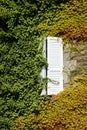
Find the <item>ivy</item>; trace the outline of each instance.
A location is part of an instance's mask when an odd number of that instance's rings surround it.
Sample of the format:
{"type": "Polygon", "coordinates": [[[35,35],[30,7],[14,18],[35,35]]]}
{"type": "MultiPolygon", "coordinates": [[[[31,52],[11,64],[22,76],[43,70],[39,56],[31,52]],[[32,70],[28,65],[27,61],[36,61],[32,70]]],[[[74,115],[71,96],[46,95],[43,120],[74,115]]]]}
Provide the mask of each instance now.
{"type": "Polygon", "coordinates": [[[29,114],[33,111],[39,109],[38,103],[38,99],[41,92],[44,86],[44,82],[40,74],[42,68],[46,63],[46,62],[42,55],[42,48],[39,48],[40,42],[44,42],[37,37],[39,37],[39,33],[36,27],[34,26],[36,23],[34,16],[36,17],[37,9],[36,5],[30,3],[26,1],[25,2],[21,1],[13,1],[7,0],[9,1],[2,1],[4,0],[0,1],[1,6],[0,7],[0,18],[1,22],[0,29],[0,35],[1,39],[0,44],[0,56],[1,54],[0,63],[0,113],[0,129],[10,129],[10,127],[14,122],[15,118],[22,115],[29,114]]]}
{"type": "Polygon", "coordinates": [[[63,39],[68,41],[70,40],[74,41],[73,40],[79,41],[81,40],[86,41],[87,39],[87,31],[86,33],[87,28],[86,23],[87,19],[86,16],[87,12],[86,10],[87,6],[87,2],[83,1],[85,2],[80,2],[76,0],[77,1],[71,1],[65,4],[63,4],[63,3],[58,6],[52,10],[52,13],[51,11],[44,14],[45,19],[44,20],[41,24],[38,25],[39,31],[40,29],[42,33],[43,31],[43,36],[44,34],[48,36],[48,35],[53,36],[62,37],[63,39]]]}
{"type": "MultiPolygon", "coordinates": [[[[10,129],[10,127],[14,124],[14,120],[19,117],[22,116],[33,113],[39,113],[40,107],[38,104],[39,100],[39,96],[44,86],[47,81],[40,76],[40,73],[43,66],[47,64],[45,60],[42,55],[42,46],[40,49],[40,41],[42,44],[42,42],[39,37],[49,36],[47,35],[62,37],[65,41],[75,43],[81,44],[85,42],[85,44],[87,39],[86,24],[87,2],[82,0],[77,1],[77,0],[71,1],[73,0],[60,0],[62,1],[56,0],[40,0],[42,1],[36,0],[28,0],[30,1],[24,0],[1,0],[0,3],[0,56],[1,54],[0,61],[0,116],[0,129],[10,129]]],[[[40,97],[43,101],[42,97],[40,97]]],[[[27,127],[26,125],[26,129],[28,129],[27,127]]]]}
{"type": "Polygon", "coordinates": [[[87,128],[86,121],[87,123],[87,110],[86,112],[87,106],[87,92],[86,94],[87,88],[83,82],[87,81],[87,77],[82,76],[84,77],[82,78],[80,77],[76,79],[79,80],[79,81],[76,87],[74,81],[74,86],[69,88],[57,95],[53,95],[50,100],[45,101],[40,101],[41,109],[40,107],[39,113],[38,115],[34,114],[34,113],[28,116],[23,116],[18,118],[16,121],[15,126],[11,129],[14,130],[22,130],[26,128],[26,127],[30,129],[37,130],[60,130],[58,129],[64,130],[68,130],[72,129],[72,130],[76,129],[76,130],[80,129],[83,130],[87,128]]]}

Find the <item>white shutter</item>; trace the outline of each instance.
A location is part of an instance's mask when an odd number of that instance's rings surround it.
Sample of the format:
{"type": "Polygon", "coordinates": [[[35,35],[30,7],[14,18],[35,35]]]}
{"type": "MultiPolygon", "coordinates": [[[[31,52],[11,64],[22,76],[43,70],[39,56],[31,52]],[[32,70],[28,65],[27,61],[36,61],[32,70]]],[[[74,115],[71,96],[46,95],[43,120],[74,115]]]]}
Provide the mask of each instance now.
{"type": "Polygon", "coordinates": [[[48,46],[47,57],[47,61],[49,65],[48,68],[47,77],[51,79],[52,80],[54,81],[52,82],[48,82],[47,87],[47,91],[48,95],[52,94],[56,94],[63,90],[63,50],[62,39],[60,38],[53,37],[49,37],[47,38],[48,46]]]}
{"type": "MultiPolygon", "coordinates": [[[[47,84],[47,94],[50,95],[52,94],[56,94],[63,90],[63,49],[62,40],[61,38],[53,37],[47,37],[47,47],[46,45],[46,41],[44,44],[44,52],[46,53],[46,49],[47,51],[47,59],[48,65],[47,72],[47,76],[51,81],[52,79],[52,83],[50,80],[47,84]]],[[[43,74],[42,73],[43,77],[46,76],[46,70],[44,67],[42,70],[43,74]]],[[[41,95],[45,95],[46,93],[46,89],[43,90],[41,95]]],[[[44,57],[46,57],[46,54],[45,55],[44,53],[44,57]]]]}

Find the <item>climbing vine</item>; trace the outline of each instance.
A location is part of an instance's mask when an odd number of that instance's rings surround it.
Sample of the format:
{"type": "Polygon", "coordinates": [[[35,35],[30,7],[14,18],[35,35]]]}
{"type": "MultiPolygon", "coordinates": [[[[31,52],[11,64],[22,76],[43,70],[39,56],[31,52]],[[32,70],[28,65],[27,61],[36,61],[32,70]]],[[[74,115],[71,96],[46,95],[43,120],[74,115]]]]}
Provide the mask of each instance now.
{"type": "Polygon", "coordinates": [[[0,61],[0,116],[0,129],[10,129],[10,128],[14,123],[16,118],[33,113],[39,113],[40,107],[38,104],[39,100],[39,96],[46,82],[40,75],[41,70],[43,66],[48,64],[46,62],[42,55],[42,46],[40,49],[40,42],[42,43],[43,42],[39,39],[45,36],[54,36],[61,37],[63,38],[65,43],[77,44],[81,45],[85,43],[86,43],[87,37],[87,27],[86,23],[87,19],[87,2],[84,0],[40,0],[42,1],[36,0],[1,0],[0,3],[0,56],[1,54],[0,61]]]}

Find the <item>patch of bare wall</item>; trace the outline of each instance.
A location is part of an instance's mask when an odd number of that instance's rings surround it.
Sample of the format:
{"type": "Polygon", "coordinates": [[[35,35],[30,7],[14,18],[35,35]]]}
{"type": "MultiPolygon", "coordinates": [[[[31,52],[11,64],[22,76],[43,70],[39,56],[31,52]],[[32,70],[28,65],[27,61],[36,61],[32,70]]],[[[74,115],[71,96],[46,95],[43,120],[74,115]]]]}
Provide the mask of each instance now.
{"type": "Polygon", "coordinates": [[[70,81],[72,81],[70,80],[75,78],[75,77],[84,73],[87,72],[87,44],[81,45],[74,45],[66,44],[64,47],[64,55],[63,53],[64,59],[64,72],[63,70],[64,76],[64,87],[65,87],[69,86],[70,81]]]}

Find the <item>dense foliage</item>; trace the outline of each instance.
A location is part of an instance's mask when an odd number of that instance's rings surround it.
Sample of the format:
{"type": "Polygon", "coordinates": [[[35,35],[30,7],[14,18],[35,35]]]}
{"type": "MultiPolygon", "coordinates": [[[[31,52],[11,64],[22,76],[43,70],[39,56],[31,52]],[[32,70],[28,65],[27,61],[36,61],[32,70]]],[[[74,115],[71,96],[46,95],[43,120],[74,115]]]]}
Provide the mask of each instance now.
{"type": "Polygon", "coordinates": [[[39,109],[38,106],[38,99],[43,87],[43,81],[40,76],[41,69],[42,67],[45,63],[45,61],[42,56],[42,49],[43,48],[39,47],[41,41],[38,38],[39,35],[33,17],[36,16],[37,9],[35,5],[31,5],[29,2],[15,1],[17,2],[13,1],[8,0],[8,1],[1,0],[0,3],[1,4],[0,9],[0,56],[1,54],[0,61],[0,129],[9,129],[9,126],[11,126],[13,122],[13,120],[19,116],[26,114],[30,114],[30,112],[39,109]]]}
{"type": "Polygon", "coordinates": [[[60,6],[54,6],[56,5],[52,6],[52,10],[47,12],[44,14],[45,18],[42,23],[40,23],[38,27],[41,31],[45,33],[45,35],[49,35],[54,36],[61,37],[65,40],[70,41],[71,39],[73,43],[73,40],[77,42],[78,40],[78,42],[85,41],[83,42],[87,41],[87,16],[86,18],[87,12],[87,2],[85,1],[80,1],[74,0],[69,2],[68,2],[65,4],[60,4],[60,6]]]}
{"type": "MultiPolygon", "coordinates": [[[[52,99],[46,102],[40,102],[41,108],[38,115],[32,114],[33,115],[18,118],[18,119],[15,126],[14,126],[13,130],[86,130],[87,128],[87,84],[86,86],[80,83],[79,81],[79,84],[77,86],[73,87],[67,89],[61,93],[55,96],[52,96],[52,99]]],[[[80,81],[80,78],[79,79],[80,81]]],[[[86,79],[87,81],[87,78],[86,79]]]]}
{"type": "Polygon", "coordinates": [[[0,0],[0,56],[1,54],[0,61],[0,116],[0,129],[10,129],[10,126],[12,126],[14,122],[15,118],[34,112],[38,111],[40,109],[38,104],[39,100],[38,99],[45,82],[40,76],[41,69],[43,65],[47,65],[45,59],[43,59],[42,54],[42,48],[40,42],[41,42],[39,38],[42,37],[50,35],[55,36],[61,36],[66,41],[72,40],[72,43],[77,43],[77,41],[81,44],[86,43],[87,37],[86,38],[87,34],[86,18],[87,9],[86,11],[87,6],[87,2],[82,0],[47,0],[28,0],[0,0]]]}

